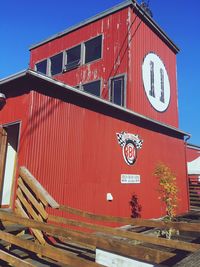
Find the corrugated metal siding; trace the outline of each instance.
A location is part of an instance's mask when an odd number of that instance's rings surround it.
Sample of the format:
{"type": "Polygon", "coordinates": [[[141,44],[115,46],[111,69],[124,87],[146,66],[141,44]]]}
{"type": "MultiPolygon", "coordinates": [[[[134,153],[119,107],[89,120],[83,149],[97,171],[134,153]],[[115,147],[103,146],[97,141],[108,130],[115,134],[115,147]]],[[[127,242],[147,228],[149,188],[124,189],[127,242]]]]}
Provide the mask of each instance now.
{"type": "Polygon", "coordinates": [[[134,22],[131,28],[131,35],[132,41],[131,41],[130,64],[129,77],[128,106],[135,111],[157,120],[173,126],[178,127],[178,118],[177,95],[176,66],[176,56],[174,52],[161,40],[159,36],[154,33],[141,19],[131,12],[131,19],[130,23],[134,22]],[[171,91],[171,95],[170,102],[169,106],[165,112],[159,112],[154,109],[149,102],[146,96],[143,84],[142,73],[142,66],[144,58],[149,52],[153,52],[161,58],[164,63],[167,70],[170,82],[171,91]]]}
{"type": "Polygon", "coordinates": [[[127,9],[124,9],[119,12],[113,14],[86,26],[81,28],[77,31],[72,32],[67,35],[41,46],[36,49],[31,50],[30,65],[33,69],[36,62],[72,47],[84,41],[86,41],[101,34],[103,35],[103,58],[87,64],[83,65],[76,69],[72,70],[60,75],[55,76],[55,78],[70,85],[75,86],[94,80],[101,79],[102,83],[102,98],[108,99],[109,94],[108,93],[109,78],[121,73],[127,73],[127,58],[126,54],[127,44],[127,9]]]}
{"type": "Polygon", "coordinates": [[[119,74],[127,74],[127,107],[132,110],[157,120],[173,126],[178,127],[177,92],[176,69],[176,55],[160,38],[160,37],[135,14],[130,7],[128,7],[120,11],[105,17],[93,23],[87,25],[64,36],[42,45],[31,51],[31,60],[30,65],[32,69],[36,62],[68,48],[78,44],[83,41],[87,40],[100,34],[104,35],[103,46],[103,58],[94,62],[82,66],[76,69],[54,77],[72,86],[98,79],[102,79],[102,97],[108,99],[109,93],[108,89],[109,83],[109,78],[119,74]],[[166,67],[169,76],[171,88],[171,98],[169,108],[164,112],[158,112],[152,107],[147,98],[143,89],[142,72],[142,65],[145,55],[150,52],[155,52],[163,61],[166,67]]]}
{"type": "MultiPolygon", "coordinates": [[[[22,120],[22,126],[19,159],[19,165],[25,165],[53,196],[58,202],[98,213],[126,216],[130,215],[129,201],[134,193],[138,196],[139,202],[142,206],[142,217],[157,217],[162,215],[166,212],[158,200],[157,181],[153,174],[157,163],[164,162],[177,174],[180,198],[179,212],[185,212],[188,208],[188,201],[185,196],[187,191],[186,179],[184,142],[180,138],[163,133],[153,127],[148,129],[147,125],[139,123],[127,115],[116,116],[115,112],[110,109],[101,111],[92,101],[87,103],[90,109],[84,107],[85,98],[80,96],[77,101],[64,94],[63,99],[58,99],[54,96],[56,92],[52,92],[50,87],[43,93],[33,92],[16,97],[9,98],[6,106],[0,113],[0,123],[6,123],[17,120],[22,120]],[[134,166],[128,166],[123,159],[122,150],[117,141],[116,132],[126,131],[140,136],[144,141],[143,147],[138,153],[138,159],[134,166]],[[120,174],[141,174],[141,184],[121,185],[120,180],[120,174]],[[106,193],[112,193],[114,199],[111,203],[106,201],[106,193]]],[[[105,37],[103,47],[103,59],[97,61],[66,73],[55,77],[71,85],[75,85],[91,80],[101,78],[105,89],[103,96],[108,99],[108,78],[121,73],[128,73],[128,108],[171,125],[177,126],[176,85],[175,69],[176,69],[175,55],[148,27],[131,13],[129,9],[124,9],[82,28],[78,32],[72,32],[68,35],[41,46],[31,51],[31,67],[33,68],[35,62],[97,35],[103,33],[105,37]],[[152,109],[145,95],[141,77],[141,68],[144,56],[148,51],[154,51],[161,56],[166,65],[171,82],[172,93],[170,106],[166,112],[159,113],[152,109]],[[127,33],[128,28],[134,20],[130,34],[127,33]],[[128,47],[127,39],[132,39],[128,47]]]]}
{"type": "Polygon", "coordinates": [[[153,174],[156,164],[162,162],[168,164],[177,175],[181,201],[179,207],[179,212],[183,212],[187,210],[188,206],[187,200],[184,195],[187,190],[186,183],[184,144],[182,140],[136,126],[132,123],[126,122],[121,119],[113,118],[109,114],[105,115],[92,111],[71,103],[61,101],[35,92],[32,118],[33,120],[30,126],[30,130],[31,136],[29,140],[25,162],[30,170],[48,190],[58,202],[82,209],[105,214],[126,216],[130,216],[130,211],[129,202],[133,193],[136,193],[142,206],[142,213],[143,217],[155,217],[164,214],[164,209],[158,200],[157,183],[156,179],[153,174]],[[129,167],[125,162],[122,154],[122,150],[117,141],[116,132],[126,131],[134,134],[138,134],[144,141],[143,147],[138,153],[138,159],[135,165],[129,167]],[[141,174],[141,184],[123,185],[120,182],[120,174],[141,174]],[[106,202],[106,193],[112,193],[114,198],[113,202],[106,202]],[[154,203],[152,206],[148,203],[154,203]]]}

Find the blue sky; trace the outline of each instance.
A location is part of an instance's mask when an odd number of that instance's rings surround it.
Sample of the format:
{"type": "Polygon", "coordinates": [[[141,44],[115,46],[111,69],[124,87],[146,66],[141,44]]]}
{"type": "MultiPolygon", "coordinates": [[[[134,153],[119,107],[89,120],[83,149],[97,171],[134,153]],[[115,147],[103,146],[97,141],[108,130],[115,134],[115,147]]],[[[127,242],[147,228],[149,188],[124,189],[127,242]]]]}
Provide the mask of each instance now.
{"type": "MultiPolygon", "coordinates": [[[[7,0],[0,3],[1,10],[0,21],[0,32],[1,36],[0,40],[0,78],[3,78],[14,73],[22,70],[28,68],[29,56],[29,46],[38,42],[106,9],[121,2],[120,0],[109,0],[95,1],[87,0],[83,1],[59,0],[55,1],[51,0],[36,0],[32,1],[18,0],[7,0]]],[[[181,129],[192,134],[192,137],[189,142],[200,146],[200,102],[200,54],[199,50],[200,46],[200,0],[189,1],[183,0],[170,0],[166,1],[160,0],[150,0],[150,7],[153,13],[153,18],[181,50],[177,57],[178,92],[179,96],[179,120],[181,129]]]]}

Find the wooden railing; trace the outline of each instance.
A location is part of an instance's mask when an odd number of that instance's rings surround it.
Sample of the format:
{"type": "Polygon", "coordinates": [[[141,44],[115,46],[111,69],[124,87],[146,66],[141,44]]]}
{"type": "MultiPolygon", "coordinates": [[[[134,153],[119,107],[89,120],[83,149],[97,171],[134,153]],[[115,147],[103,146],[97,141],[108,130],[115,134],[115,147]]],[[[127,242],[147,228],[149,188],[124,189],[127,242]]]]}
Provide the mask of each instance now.
{"type": "MultiPolygon", "coordinates": [[[[19,175],[18,179],[16,196],[17,196],[15,203],[15,212],[23,217],[32,219],[36,221],[42,222],[46,222],[48,218],[48,214],[46,211],[46,207],[58,208],[60,206],[41,185],[36,179],[25,167],[21,167],[19,171],[19,175]]],[[[31,229],[33,233],[37,239],[41,244],[46,244],[45,235],[41,230],[31,229]]]]}
{"type": "MultiPolygon", "coordinates": [[[[0,220],[16,223],[28,227],[38,242],[37,244],[31,241],[23,240],[16,236],[0,231],[0,239],[28,250],[32,252],[51,259],[67,266],[101,266],[101,265],[78,257],[65,250],[55,247],[55,241],[64,244],[72,243],[89,249],[94,251],[97,248],[125,256],[135,258],[139,260],[159,264],[177,255],[175,250],[182,250],[188,252],[194,252],[200,249],[200,244],[187,242],[179,240],[170,240],[153,235],[149,235],[132,231],[125,231],[122,227],[114,228],[106,225],[106,223],[116,223],[120,225],[124,225],[143,226],[152,228],[152,231],[159,229],[167,229],[172,228],[181,231],[200,232],[200,223],[174,222],[164,222],[160,220],[153,220],[126,218],[117,217],[105,215],[99,215],[84,211],[57,203],[53,198],[42,186],[25,167],[21,167],[19,173],[15,207],[15,213],[9,213],[4,211],[0,211],[0,220]],[[52,215],[51,210],[59,210],[63,217],[52,215]],[[53,237],[54,243],[49,242],[53,237]],[[151,245],[147,245],[143,246],[143,243],[151,245]],[[152,248],[152,244],[157,246],[152,248]],[[163,249],[158,249],[159,245],[163,249]],[[165,252],[162,247],[166,247],[165,252]]],[[[12,255],[8,255],[0,252],[1,257],[9,257],[8,262],[12,261],[12,255]]]]}

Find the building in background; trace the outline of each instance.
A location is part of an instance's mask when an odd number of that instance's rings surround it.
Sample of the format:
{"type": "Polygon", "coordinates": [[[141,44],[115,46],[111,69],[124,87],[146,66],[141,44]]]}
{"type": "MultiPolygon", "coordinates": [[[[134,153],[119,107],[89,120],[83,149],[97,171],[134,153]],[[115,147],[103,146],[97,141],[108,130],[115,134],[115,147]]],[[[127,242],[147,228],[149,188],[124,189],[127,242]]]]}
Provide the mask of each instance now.
{"type": "Polygon", "coordinates": [[[135,195],[141,208],[141,216],[146,218],[159,217],[165,214],[165,208],[159,200],[158,182],[154,174],[156,166],[161,162],[169,166],[176,176],[179,189],[179,201],[178,214],[189,210],[188,187],[184,138],[189,135],[179,129],[178,119],[176,65],[176,55],[179,49],[147,13],[135,1],[126,1],[83,22],[37,44],[30,47],[30,69],[6,78],[0,81],[0,92],[6,96],[6,102],[0,109],[1,139],[2,156],[1,166],[5,166],[0,178],[2,191],[1,205],[5,207],[12,205],[15,188],[15,175],[19,166],[25,165],[58,202],[96,213],[124,216],[131,216],[130,199],[135,195]]]}
{"type": "Polygon", "coordinates": [[[192,144],[187,144],[187,166],[188,174],[189,188],[190,204],[190,208],[193,209],[199,209],[200,207],[200,147],[192,144]]]}

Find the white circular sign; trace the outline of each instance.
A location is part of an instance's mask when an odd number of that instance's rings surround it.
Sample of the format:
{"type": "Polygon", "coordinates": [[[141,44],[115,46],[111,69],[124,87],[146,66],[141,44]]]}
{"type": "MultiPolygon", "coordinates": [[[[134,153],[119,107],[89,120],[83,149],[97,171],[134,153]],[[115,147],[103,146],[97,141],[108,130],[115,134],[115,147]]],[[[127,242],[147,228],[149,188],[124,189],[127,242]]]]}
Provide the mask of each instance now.
{"type": "Polygon", "coordinates": [[[162,112],[163,112],[168,108],[170,100],[170,85],[168,75],[165,67],[163,62],[156,54],[151,52],[145,56],[142,68],[142,74],[144,87],[147,97],[151,104],[157,111],[162,112]]]}

